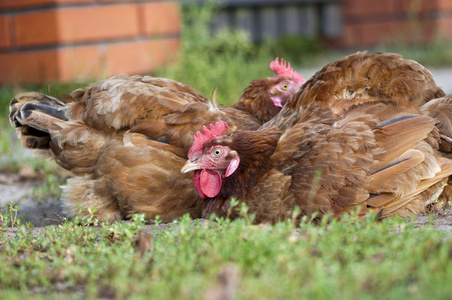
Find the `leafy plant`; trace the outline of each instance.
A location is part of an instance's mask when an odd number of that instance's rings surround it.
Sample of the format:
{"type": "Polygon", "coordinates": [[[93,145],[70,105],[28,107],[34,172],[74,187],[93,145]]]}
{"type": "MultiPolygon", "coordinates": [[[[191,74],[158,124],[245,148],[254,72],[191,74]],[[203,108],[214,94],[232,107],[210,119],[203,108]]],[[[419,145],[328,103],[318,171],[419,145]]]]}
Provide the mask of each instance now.
{"type": "Polygon", "coordinates": [[[15,202],[11,201],[10,201],[0,208],[0,231],[2,231],[6,228],[11,227],[16,227],[20,226],[23,222],[23,217],[18,218],[17,213],[19,209],[15,202]]]}

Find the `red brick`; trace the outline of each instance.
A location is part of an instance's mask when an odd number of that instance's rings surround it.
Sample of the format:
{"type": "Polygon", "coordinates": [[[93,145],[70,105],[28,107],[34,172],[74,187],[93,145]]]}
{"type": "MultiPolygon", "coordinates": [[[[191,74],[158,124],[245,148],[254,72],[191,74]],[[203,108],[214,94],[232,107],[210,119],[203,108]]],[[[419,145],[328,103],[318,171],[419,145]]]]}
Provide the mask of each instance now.
{"type": "Polygon", "coordinates": [[[439,10],[452,10],[452,1],[448,0],[436,0],[436,8],[439,10]]]}
{"type": "Polygon", "coordinates": [[[56,51],[39,51],[35,52],[29,52],[10,54],[0,54],[0,64],[2,67],[2,72],[0,72],[0,83],[4,83],[8,84],[13,83],[27,84],[36,83],[41,83],[58,79],[58,67],[56,63],[57,55],[56,51]]]}
{"type": "Polygon", "coordinates": [[[342,41],[339,41],[340,46],[345,47],[352,47],[361,46],[362,44],[362,26],[358,24],[346,24],[344,27],[344,32],[343,36],[342,41]]]}
{"type": "Polygon", "coordinates": [[[98,40],[104,40],[127,37],[134,37],[139,34],[139,30],[137,13],[135,5],[116,5],[112,6],[107,6],[93,7],[89,6],[80,8],[63,8],[49,11],[45,11],[33,13],[26,13],[15,16],[14,22],[16,33],[16,44],[19,46],[50,45],[60,43],[84,42],[98,40]]]}
{"type": "Polygon", "coordinates": [[[58,40],[58,34],[56,26],[56,21],[57,15],[56,11],[40,11],[42,12],[37,12],[18,14],[13,17],[13,23],[15,34],[13,40],[13,44],[16,46],[45,45],[56,43],[58,40]]]}
{"type": "Polygon", "coordinates": [[[393,2],[398,0],[377,0],[379,1],[371,0],[346,0],[342,2],[342,10],[346,18],[347,17],[354,16],[358,17],[362,17],[372,15],[390,15],[394,13],[395,6],[393,2]]]}
{"type": "Polygon", "coordinates": [[[398,40],[402,40],[403,43],[410,43],[429,42],[434,36],[436,26],[437,28],[436,22],[429,20],[424,21],[408,22],[370,22],[359,24],[346,24],[344,27],[344,34],[340,46],[353,47],[374,46],[382,44],[393,44],[398,40]]]}
{"type": "MultiPolygon", "coordinates": [[[[131,3],[121,0],[22,0],[18,5],[25,7],[29,5],[44,6],[50,4],[58,5],[39,10],[13,11],[0,16],[0,48],[10,47],[23,48],[31,46],[51,46],[50,50],[31,51],[16,53],[0,54],[0,83],[18,83],[22,84],[41,83],[52,81],[64,81],[98,79],[100,75],[114,75],[119,73],[138,74],[148,73],[165,64],[174,61],[179,49],[179,38],[169,38],[117,43],[101,43],[105,41],[137,37],[141,35],[162,35],[179,33],[181,28],[179,7],[174,1],[142,0],[131,3]],[[97,5],[59,6],[59,4],[82,3],[96,2],[97,5]],[[81,42],[93,42],[93,45],[77,45],[81,42]],[[56,47],[64,43],[66,47],[56,47]],[[67,48],[67,43],[74,46],[67,48]]],[[[0,0],[1,4],[16,8],[16,0],[0,0]]]]}
{"type": "Polygon", "coordinates": [[[80,46],[78,47],[65,48],[42,51],[33,51],[11,54],[0,54],[0,63],[2,66],[2,72],[0,72],[0,83],[15,83],[40,84],[53,81],[66,82],[77,80],[97,79],[101,73],[101,62],[98,49],[98,46],[80,46]]]}
{"type": "Polygon", "coordinates": [[[8,17],[0,17],[0,48],[7,48],[11,47],[11,37],[10,18],[8,17]]]}
{"type": "Polygon", "coordinates": [[[431,1],[433,0],[427,1],[422,1],[416,0],[418,1],[410,0],[402,0],[399,2],[398,9],[399,7],[399,12],[403,12],[409,14],[417,14],[422,12],[426,12],[433,11],[437,9],[437,1],[439,0],[431,1]]]}
{"type": "Polygon", "coordinates": [[[56,4],[79,4],[90,3],[94,3],[98,1],[96,0],[54,0],[52,1],[56,4]]]}
{"type": "Polygon", "coordinates": [[[437,28],[437,33],[441,35],[440,36],[449,39],[447,40],[452,40],[452,18],[445,18],[437,21],[437,25],[436,30],[437,28]]]}
{"type": "MultiPolygon", "coordinates": [[[[124,0],[94,0],[100,3],[111,3],[120,2],[124,2],[124,0]]],[[[160,1],[158,0],[149,0],[152,1],[160,1]]],[[[150,1],[148,0],[140,0],[143,1],[150,1]]]]}
{"type": "Polygon", "coordinates": [[[102,74],[101,63],[102,63],[99,51],[99,46],[94,45],[92,46],[78,46],[59,49],[57,62],[59,71],[58,76],[58,81],[66,82],[75,81],[85,81],[89,79],[96,79],[102,74]]]}
{"type": "Polygon", "coordinates": [[[166,39],[158,39],[154,40],[150,43],[151,45],[150,53],[152,58],[151,61],[151,71],[155,71],[156,69],[161,67],[166,66],[174,65],[177,60],[178,55],[180,47],[180,38],[168,38],[166,39]]]}
{"type": "Polygon", "coordinates": [[[406,22],[403,32],[403,35],[407,42],[412,42],[416,43],[429,42],[433,38],[436,31],[436,22],[432,20],[414,20],[410,22],[406,22]]]}
{"type": "Polygon", "coordinates": [[[57,23],[59,34],[59,40],[64,43],[81,42],[97,40],[104,40],[128,37],[134,37],[139,35],[138,17],[135,5],[129,5],[119,5],[92,7],[91,6],[80,8],[62,9],[58,12],[57,23]]]}
{"type": "Polygon", "coordinates": [[[130,75],[137,74],[145,74],[174,60],[179,48],[179,40],[176,38],[171,38],[169,39],[165,39],[116,44],[108,46],[105,53],[105,62],[109,76],[125,73],[130,75]]]}
{"type": "Polygon", "coordinates": [[[363,33],[361,36],[361,44],[367,46],[375,46],[384,43],[391,43],[397,35],[401,34],[403,27],[403,22],[382,22],[380,23],[369,23],[363,24],[361,29],[363,33]]]}
{"type": "Polygon", "coordinates": [[[181,20],[179,6],[176,2],[157,2],[153,3],[147,3],[139,6],[138,9],[141,14],[141,18],[143,19],[144,27],[144,33],[149,35],[160,34],[165,34],[176,33],[180,32],[181,26],[181,20]]]}
{"type": "Polygon", "coordinates": [[[394,43],[397,39],[401,39],[403,43],[418,42],[428,42],[432,40],[439,31],[443,38],[452,38],[452,21],[448,17],[452,12],[452,0],[382,0],[378,1],[372,0],[344,0],[342,3],[342,10],[344,14],[344,31],[341,42],[338,44],[350,47],[363,47],[374,46],[383,43],[394,43]]]}

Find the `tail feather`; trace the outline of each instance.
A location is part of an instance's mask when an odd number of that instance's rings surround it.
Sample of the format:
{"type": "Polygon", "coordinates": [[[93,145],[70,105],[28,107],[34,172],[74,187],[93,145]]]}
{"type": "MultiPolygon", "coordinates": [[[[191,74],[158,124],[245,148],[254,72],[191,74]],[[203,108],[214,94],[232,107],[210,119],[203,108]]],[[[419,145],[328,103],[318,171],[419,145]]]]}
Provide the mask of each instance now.
{"type": "Polygon", "coordinates": [[[48,133],[52,130],[58,130],[62,127],[57,125],[63,121],[67,121],[64,111],[59,108],[40,103],[32,103],[34,102],[23,105],[17,112],[15,118],[22,126],[26,125],[34,128],[40,131],[46,132],[48,133]]]}
{"type": "Polygon", "coordinates": [[[31,102],[38,102],[50,106],[59,107],[63,107],[66,105],[59,100],[53,97],[39,93],[35,92],[26,92],[28,93],[23,93],[16,95],[16,97],[11,100],[10,105],[10,120],[12,120],[17,111],[25,104],[31,102]]]}
{"type": "Polygon", "coordinates": [[[59,130],[64,126],[64,122],[68,120],[64,110],[66,105],[57,99],[40,93],[32,92],[18,95],[10,101],[10,114],[9,116],[11,125],[15,128],[18,136],[22,143],[23,147],[34,150],[48,150],[50,146],[50,131],[55,130],[59,130]]]}

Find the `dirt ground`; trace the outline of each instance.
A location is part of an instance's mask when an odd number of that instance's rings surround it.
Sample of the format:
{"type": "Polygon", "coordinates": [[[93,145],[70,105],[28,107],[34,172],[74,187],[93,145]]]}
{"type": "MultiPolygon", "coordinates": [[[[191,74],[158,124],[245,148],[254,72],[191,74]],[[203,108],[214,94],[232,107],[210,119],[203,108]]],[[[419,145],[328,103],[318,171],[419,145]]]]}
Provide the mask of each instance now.
{"type": "MultiPolygon", "coordinates": [[[[29,222],[35,226],[33,233],[38,236],[43,231],[46,226],[56,225],[61,224],[64,220],[65,215],[62,208],[61,203],[58,199],[49,199],[45,202],[40,203],[33,198],[32,193],[33,188],[39,184],[39,181],[33,180],[21,180],[19,176],[8,176],[4,174],[0,174],[0,203],[3,207],[8,201],[15,201],[19,207],[18,217],[24,217],[24,222],[29,222]]],[[[442,231],[452,232],[452,208],[439,213],[418,215],[413,221],[417,227],[425,226],[429,224],[442,231]]],[[[167,224],[161,224],[157,230],[162,230],[168,226],[167,224]]],[[[16,229],[8,229],[9,234],[14,235],[16,229]]],[[[154,225],[151,230],[156,230],[154,225]]]]}

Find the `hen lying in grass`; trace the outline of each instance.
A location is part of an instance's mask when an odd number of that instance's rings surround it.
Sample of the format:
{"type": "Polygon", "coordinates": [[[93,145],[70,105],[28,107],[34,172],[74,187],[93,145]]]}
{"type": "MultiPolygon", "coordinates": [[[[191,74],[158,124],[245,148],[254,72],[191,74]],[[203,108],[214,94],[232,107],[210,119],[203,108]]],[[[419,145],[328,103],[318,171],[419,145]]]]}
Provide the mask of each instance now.
{"type": "Polygon", "coordinates": [[[276,117],[256,131],[240,130],[227,135],[228,125],[222,121],[203,129],[203,134],[198,132],[188,154],[189,159],[182,169],[183,174],[194,170],[194,185],[203,199],[203,218],[211,215],[237,217],[239,212],[229,204],[232,199],[247,205],[256,222],[275,222],[291,218],[297,205],[301,209],[301,216],[316,213],[338,216],[359,206],[361,215],[371,211],[381,218],[394,214],[404,216],[425,212],[428,206],[437,201],[449,200],[451,193],[446,185],[452,172],[452,160],[446,157],[450,151],[452,115],[451,111],[452,97],[441,98],[445,93],[437,87],[429,71],[416,62],[402,59],[399,55],[384,53],[356,53],[326,66],[305,83],[287,103],[276,117]]]}

